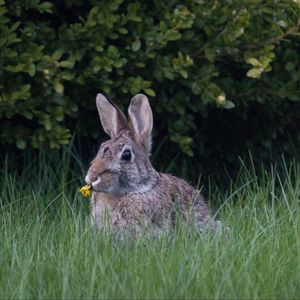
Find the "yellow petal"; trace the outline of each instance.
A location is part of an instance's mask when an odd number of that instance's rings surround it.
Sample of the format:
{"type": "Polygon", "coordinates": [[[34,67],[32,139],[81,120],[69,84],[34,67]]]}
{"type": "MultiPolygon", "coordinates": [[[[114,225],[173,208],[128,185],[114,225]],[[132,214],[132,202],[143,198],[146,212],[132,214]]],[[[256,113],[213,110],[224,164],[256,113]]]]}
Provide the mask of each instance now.
{"type": "Polygon", "coordinates": [[[86,185],[82,187],[81,187],[79,191],[84,197],[89,197],[91,194],[91,185],[86,185]]]}

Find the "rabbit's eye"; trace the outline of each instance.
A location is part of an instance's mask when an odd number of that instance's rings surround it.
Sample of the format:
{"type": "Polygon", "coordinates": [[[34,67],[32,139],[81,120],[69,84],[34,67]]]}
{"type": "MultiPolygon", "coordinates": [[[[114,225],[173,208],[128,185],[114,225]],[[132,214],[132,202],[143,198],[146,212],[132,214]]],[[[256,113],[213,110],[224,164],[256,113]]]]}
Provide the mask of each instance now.
{"type": "Polygon", "coordinates": [[[122,160],[127,161],[131,160],[132,155],[130,150],[128,149],[127,149],[123,151],[121,158],[122,160]]]}

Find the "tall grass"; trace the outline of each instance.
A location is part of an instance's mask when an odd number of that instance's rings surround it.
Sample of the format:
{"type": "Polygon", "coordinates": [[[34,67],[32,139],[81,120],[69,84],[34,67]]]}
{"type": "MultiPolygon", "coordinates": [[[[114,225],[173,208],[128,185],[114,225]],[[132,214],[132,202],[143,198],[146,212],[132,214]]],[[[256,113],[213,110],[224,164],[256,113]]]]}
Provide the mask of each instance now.
{"type": "Polygon", "coordinates": [[[214,183],[210,184],[207,194],[208,198],[215,203],[219,203],[218,212],[224,224],[230,227],[229,231],[216,237],[204,234],[200,236],[195,233],[186,234],[184,228],[177,228],[173,235],[167,234],[159,239],[141,237],[136,240],[115,240],[113,236],[90,228],[88,201],[76,193],[85,172],[77,156],[67,150],[61,155],[41,155],[33,161],[28,160],[18,174],[10,170],[11,163],[6,162],[0,176],[0,298],[182,298],[298,298],[300,287],[300,221],[299,206],[300,184],[300,165],[296,163],[284,165],[279,173],[276,168],[272,168],[267,172],[262,168],[259,172],[250,165],[246,167],[241,161],[241,169],[237,180],[230,185],[224,193],[214,183]]]}

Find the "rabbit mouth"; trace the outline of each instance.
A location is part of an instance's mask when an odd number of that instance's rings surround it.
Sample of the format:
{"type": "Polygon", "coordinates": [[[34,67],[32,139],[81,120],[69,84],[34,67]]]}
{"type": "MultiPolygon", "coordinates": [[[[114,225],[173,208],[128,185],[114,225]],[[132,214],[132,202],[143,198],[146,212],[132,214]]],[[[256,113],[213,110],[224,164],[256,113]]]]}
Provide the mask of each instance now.
{"type": "Polygon", "coordinates": [[[91,184],[94,190],[96,190],[96,188],[101,182],[102,181],[100,177],[98,175],[98,179],[97,177],[96,181],[92,182],[91,184]]]}
{"type": "Polygon", "coordinates": [[[101,187],[101,181],[102,181],[100,177],[98,175],[98,177],[95,181],[91,181],[87,175],[85,178],[86,183],[90,185],[91,185],[93,191],[98,192],[103,192],[101,188],[98,187],[101,187]]]}
{"type": "Polygon", "coordinates": [[[119,193],[119,174],[116,172],[107,172],[109,171],[102,173],[96,180],[91,183],[91,185],[94,191],[97,192],[108,193],[112,194],[119,193]]]}

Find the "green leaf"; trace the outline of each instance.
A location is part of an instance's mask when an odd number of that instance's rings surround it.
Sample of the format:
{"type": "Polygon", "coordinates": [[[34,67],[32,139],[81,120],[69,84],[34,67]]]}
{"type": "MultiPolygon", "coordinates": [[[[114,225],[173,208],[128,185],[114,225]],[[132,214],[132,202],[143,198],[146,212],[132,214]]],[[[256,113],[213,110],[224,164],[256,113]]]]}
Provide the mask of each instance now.
{"type": "Polygon", "coordinates": [[[52,124],[49,118],[46,118],[43,123],[45,127],[46,130],[49,131],[51,130],[52,126],[52,124]]]}
{"type": "Polygon", "coordinates": [[[261,74],[261,71],[259,69],[255,68],[251,69],[246,73],[248,74],[245,74],[249,77],[254,78],[260,78],[261,74]]]}
{"type": "Polygon", "coordinates": [[[52,55],[52,59],[56,61],[59,60],[64,53],[64,50],[62,49],[58,49],[60,50],[56,50],[52,55]]]}
{"type": "Polygon", "coordinates": [[[201,85],[197,82],[194,82],[191,87],[192,88],[192,92],[196,95],[200,95],[202,91],[201,85]]]}
{"type": "Polygon", "coordinates": [[[170,41],[175,41],[180,39],[181,37],[181,33],[180,33],[177,31],[170,31],[168,35],[167,34],[167,39],[170,41]]]}
{"type": "Polygon", "coordinates": [[[141,22],[142,20],[142,18],[138,16],[134,15],[130,15],[132,16],[128,16],[128,19],[135,22],[141,22]]]}
{"type": "Polygon", "coordinates": [[[271,62],[271,59],[269,58],[264,58],[262,62],[262,68],[264,69],[268,68],[271,62]]]}
{"type": "Polygon", "coordinates": [[[138,51],[141,47],[141,41],[140,40],[136,40],[132,43],[131,47],[134,52],[138,51]]]}
{"type": "Polygon", "coordinates": [[[254,66],[261,66],[261,64],[259,60],[253,57],[248,59],[247,58],[247,63],[248,63],[254,66]]]}
{"type": "Polygon", "coordinates": [[[26,110],[22,112],[22,115],[26,118],[30,120],[34,117],[33,116],[32,112],[31,112],[27,110],[26,110]]]}
{"type": "Polygon", "coordinates": [[[295,65],[294,62],[289,61],[285,66],[285,69],[290,72],[295,69],[295,65]]]}
{"type": "Polygon", "coordinates": [[[69,72],[65,72],[62,74],[62,78],[69,81],[73,79],[74,78],[74,74],[69,72]]]}
{"type": "Polygon", "coordinates": [[[15,22],[9,30],[10,32],[14,32],[19,26],[21,23],[20,21],[16,22],[15,22]]]}
{"type": "Polygon", "coordinates": [[[227,109],[231,109],[235,107],[235,105],[232,101],[228,100],[226,100],[225,104],[221,107],[223,107],[227,109]]]}
{"type": "Polygon", "coordinates": [[[180,69],[182,70],[179,70],[180,75],[184,78],[186,78],[184,79],[188,78],[188,74],[186,70],[180,69]]]}
{"type": "Polygon", "coordinates": [[[20,72],[25,71],[26,67],[26,64],[25,64],[19,63],[21,64],[13,65],[9,65],[5,67],[5,69],[11,72],[16,73],[20,72]]]}
{"type": "Polygon", "coordinates": [[[64,91],[64,86],[58,81],[56,81],[54,85],[54,88],[57,93],[62,94],[64,91]]]}
{"type": "Polygon", "coordinates": [[[10,95],[10,99],[13,100],[27,99],[30,95],[30,94],[29,90],[30,91],[31,86],[30,84],[26,84],[22,86],[20,90],[12,92],[10,95]]]}
{"type": "Polygon", "coordinates": [[[65,60],[63,61],[62,61],[58,64],[60,64],[60,66],[67,68],[73,68],[74,66],[74,61],[65,60]]]}
{"type": "Polygon", "coordinates": [[[121,68],[126,62],[126,60],[124,59],[120,59],[114,62],[114,66],[117,68],[121,68]]]}
{"type": "Polygon", "coordinates": [[[52,7],[53,7],[52,3],[48,2],[45,2],[38,5],[38,10],[41,12],[52,13],[52,7]]]}
{"type": "Polygon", "coordinates": [[[281,20],[277,21],[277,24],[281,27],[286,28],[288,26],[286,22],[284,20],[281,20]]]}
{"type": "Polygon", "coordinates": [[[124,27],[122,27],[117,30],[122,34],[127,34],[128,32],[128,30],[124,27]]]}
{"type": "Polygon", "coordinates": [[[25,140],[20,138],[19,137],[16,141],[16,144],[17,148],[21,149],[19,150],[24,150],[26,148],[26,144],[27,144],[25,140]]]}
{"type": "Polygon", "coordinates": [[[156,94],[154,90],[149,88],[145,89],[144,90],[147,95],[148,95],[153,97],[157,95],[156,94]]]}
{"type": "Polygon", "coordinates": [[[172,128],[175,132],[181,134],[179,133],[183,133],[186,128],[184,123],[179,119],[180,120],[176,120],[172,125],[172,128]]]}
{"type": "Polygon", "coordinates": [[[7,11],[8,10],[4,7],[0,7],[0,16],[6,15],[5,14],[7,11]]]}
{"type": "Polygon", "coordinates": [[[34,64],[32,63],[31,63],[28,68],[28,70],[27,70],[30,76],[33,77],[35,76],[36,72],[36,68],[34,64]]]}

